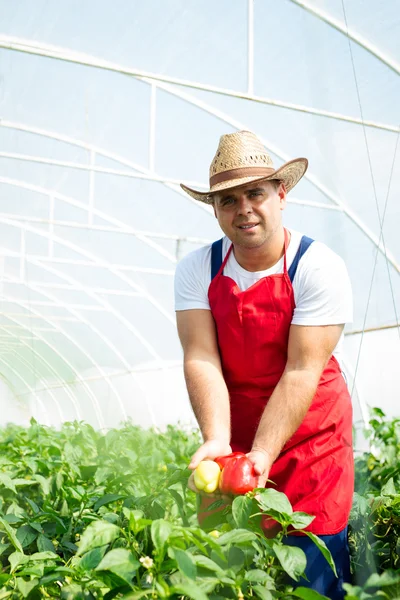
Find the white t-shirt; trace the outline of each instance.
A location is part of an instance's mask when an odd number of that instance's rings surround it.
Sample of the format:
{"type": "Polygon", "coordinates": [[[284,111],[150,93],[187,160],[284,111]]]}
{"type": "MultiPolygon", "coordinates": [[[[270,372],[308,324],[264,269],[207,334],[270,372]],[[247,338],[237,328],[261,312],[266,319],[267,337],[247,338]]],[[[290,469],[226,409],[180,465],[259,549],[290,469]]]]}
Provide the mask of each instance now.
{"type": "MultiPolygon", "coordinates": [[[[293,282],[295,305],[292,324],[299,325],[317,326],[352,323],[353,306],[351,285],[344,261],[322,242],[314,241],[302,257],[299,262],[293,282]]],[[[209,309],[208,290],[211,280],[211,243],[186,255],[177,266],[175,276],[175,311],[195,309],[209,309]]],[[[243,292],[261,278],[283,272],[283,257],[272,267],[264,271],[250,272],[242,268],[237,262],[233,252],[231,252],[223,273],[234,280],[243,292]]],[[[302,237],[301,233],[291,230],[291,237],[287,252],[287,269],[289,269],[297,251],[302,237]]],[[[343,368],[342,354],[343,333],[333,353],[343,368]]],[[[224,236],[222,256],[225,257],[231,243],[229,239],[224,236]]]]}

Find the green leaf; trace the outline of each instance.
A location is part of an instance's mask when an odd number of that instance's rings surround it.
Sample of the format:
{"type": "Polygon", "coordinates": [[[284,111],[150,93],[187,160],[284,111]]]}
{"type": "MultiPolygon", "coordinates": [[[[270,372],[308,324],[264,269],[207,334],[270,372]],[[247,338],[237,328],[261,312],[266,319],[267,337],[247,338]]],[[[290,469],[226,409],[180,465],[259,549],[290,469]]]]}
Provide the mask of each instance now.
{"type": "Polygon", "coordinates": [[[8,543],[0,543],[0,557],[10,546],[10,544],[8,543]]]}
{"type": "Polygon", "coordinates": [[[177,594],[186,596],[193,600],[209,600],[207,595],[197,586],[192,582],[189,584],[181,584],[174,586],[170,590],[171,594],[177,594]]]}
{"type": "Polygon", "coordinates": [[[35,540],[38,535],[38,533],[28,525],[23,525],[17,530],[16,535],[23,548],[28,546],[35,540]]]}
{"type": "Polygon", "coordinates": [[[338,577],[337,573],[336,566],[333,559],[331,554],[324,541],[314,534],[305,530],[304,532],[317,546],[331,567],[336,577],[338,577]]]}
{"type": "MultiPolygon", "coordinates": [[[[227,506],[226,505],[226,501],[225,503],[222,499],[218,499],[214,501],[214,502],[207,506],[208,507],[201,512],[215,511],[214,510],[227,506]]],[[[198,497],[200,501],[200,496],[198,496],[198,497]]]]}
{"type": "Polygon", "coordinates": [[[286,515],[290,515],[294,512],[290,503],[290,502],[285,494],[276,490],[271,488],[268,488],[261,492],[257,495],[256,499],[260,507],[264,512],[268,513],[269,509],[272,509],[280,513],[284,513],[286,515]]]}
{"type": "Polygon", "coordinates": [[[12,479],[5,473],[0,473],[0,485],[2,485],[8,489],[9,489],[15,493],[17,492],[15,485],[12,479]]]}
{"type": "Polygon", "coordinates": [[[55,553],[50,551],[42,551],[44,552],[39,552],[29,555],[29,561],[37,561],[56,560],[61,560],[59,556],[55,553]]]}
{"type": "Polygon", "coordinates": [[[43,534],[39,534],[38,538],[37,539],[37,547],[39,552],[44,552],[49,551],[54,553],[57,551],[56,550],[51,540],[43,534]]]}
{"type": "Polygon", "coordinates": [[[44,575],[44,571],[45,565],[46,564],[38,562],[34,563],[30,563],[28,562],[25,566],[24,565],[20,571],[19,569],[19,576],[24,577],[29,577],[33,576],[34,577],[40,578],[44,575]]]}
{"type": "Polygon", "coordinates": [[[82,591],[82,587],[79,585],[74,583],[74,584],[69,585],[62,588],[61,593],[61,599],[64,600],[84,600],[85,597],[82,591]]]}
{"type": "Polygon", "coordinates": [[[40,510],[37,504],[32,500],[28,498],[26,498],[26,500],[29,504],[31,507],[34,514],[36,514],[40,513],[40,510]]]}
{"type": "Polygon", "coordinates": [[[46,496],[50,494],[50,481],[41,475],[36,473],[31,477],[37,481],[38,481],[42,489],[44,495],[46,496]]]}
{"type": "Polygon", "coordinates": [[[181,495],[176,490],[172,489],[168,489],[168,492],[171,494],[175,501],[178,507],[179,512],[184,526],[189,526],[189,522],[186,513],[186,511],[183,499],[181,495]]]}
{"type": "Polygon", "coordinates": [[[273,597],[271,593],[267,588],[263,587],[260,585],[256,585],[252,587],[258,598],[262,600],[273,600],[273,597]]]}
{"type": "Polygon", "coordinates": [[[182,482],[182,481],[186,483],[190,476],[191,472],[189,469],[185,468],[186,469],[178,469],[173,472],[169,477],[167,481],[167,487],[169,487],[177,483],[182,482]]]}
{"type": "Polygon", "coordinates": [[[152,589],[149,589],[145,590],[141,590],[136,592],[130,593],[127,594],[123,596],[123,600],[139,600],[142,598],[153,594],[153,590],[152,589]]]}
{"type": "Polygon", "coordinates": [[[126,498],[126,495],[116,494],[106,494],[95,503],[93,508],[97,512],[99,508],[103,506],[121,499],[126,498]]]}
{"type": "Polygon", "coordinates": [[[256,540],[257,538],[256,534],[248,530],[242,529],[236,529],[222,535],[220,538],[216,539],[216,544],[223,546],[229,544],[238,544],[242,543],[249,542],[256,540]]]}
{"type": "Polygon", "coordinates": [[[39,533],[43,533],[43,528],[41,524],[36,522],[29,522],[30,526],[39,533]]]}
{"type": "Polygon", "coordinates": [[[12,480],[14,485],[22,487],[23,486],[29,486],[38,485],[38,483],[37,481],[20,478],[16,478],[12,480]]]}
{"type": "Polygon", "coordinates": [[[298,587],[292,592],[291,593],[292,595],[302,599],[305,600],[328,600],[330,599],[325,596],[320,594],[316,591],[309,588],[302,587],[298,587]]]}
{"type": "Polygon", "coordinates": [[[162,551],[167,540],[169,536],[172,532],[172,525],[168,522],[162,519],[159,519],[152,522],[151,529],[151,535],[153,543],[155,547],[158,551],[162,551]]]}
{"type": "Polygon", "coordinates": [[[273,543],[273,549],[282,567],[291,578],[298,581],[301,575],[303,574],[307,564],[307,560],[304,551],[300,548],[286,545],[279,543],[273,543]]]}
{"type": "Polygon", "coordinates": [[[94,548],[112,543],[119,536],[120,528],[113,524],[106,521],[97,520],[93,522],[86,528],[81,537],[77,554],[78,557],[94,548]]]}
{"type": "Polygon", "coordinates": [[[11,566],[11,573],[12,573],[21,565],[25,564],[29,561],[29,557],[25,555],[21,552],[14,552],[8,556],[8,560],[11,566]]]}
{"type": "Polygon", "coordinates": [[[96,568],[95,571],[108,571],[116,575],[131,586],[132,583],[132,579],[136,573],[140,565],[140,564],[129,550],[122,548],[118,548],[112,550],[107,553],[96,568]]]}
{"type": "Polygon", "coordinates": [[[97,547],[83,555],[79,562],[77,566],[85,571],[89,571],[94,569],[98,566],[104,555],[107,549],[107,545],[102,547],[97,547]]]}
{"type": "Polygon", "coordinates": [[[39,579],[33,579],[29,581],[25,581],[23,578],[19,577],[15,579],[17,584],[18,589],[21,593],[24,598],[28,597],[28,596],[32,590],[38,586],[40,582],[39,579]]]}
{"type": "Polygon", "coordinates": [[[290,520],[290,524],[296,529],[303,529],[307,527],[315,518],[315,516],[310,515],[306,513],[298,511],[295,511],[291,516],[290,520]]]}
{"type": "Polygon", "coordinates": [[[23,549],[16,535],[15,531],[4,519],[0,517],[0,523],[3,527],[7,534],[7,535],[15,549],[21,553],[23,553],[23,549]]]}
{"type": "Polygon", "coordinates": [[[206,556],[202,555],[192,555],[192,559],[195,564],[200,567],[207,569],[216,573],[219,575],[224,575],[225,571],[215,562],[206,556]]]}
{"type": "Polygon", "coordinates": [[[254,569],[247,571],[245,574],[245,580],[252,582],[259,583],[263,583],[265,584],[270,578],[270,576],[264,571],[260,569],[254,569]]]}
{"type": "Polygon", "coordinates": [[[370,507],[367,499],[356,492],[353,495],[353,502],[351,512],[351,521],[360,517],[364,517],[368,514],[370,507]]]}
{"type": "Polygon", "coordinates": [[[395,487],[393,478],[390,478],[386,483],[381,489],[381,493],[380,491],[381,496],[396,496],[397,494],[395,487]]]}
{"type": "Polygon", "coordinates": [[[253,504],[253,500],[246,496],[238,496],[233,500],[232,507],[232,516],[234,520],[235,524],[238,528],[246,528],[248,524],[249,518],[252,510],[253,504]]]}
{"type": "Polygon", "coordinates": [[[177,563],[179,571],[184,575],[190,579],[195,579],[197,574],[196,566],[193,561],[190,553],[184,551],[180,549],[174,548],[170,548],[171,552],[177,563]]]}
{"type": "Polygon", "coordinates": [[[8,512],[9,511],[11,507],[10,506],[8,510],[7,508],[7,514],[4,517],[4,519],[8,524],[13,525],[21,522],[21,516],[18,515],[13,513],[8,512]]]}
{"type": "Polygon", "coordinates": [[[227,554],[228,562],[228,569],[231,569],[237,573],[242,570],[246,562],[246,555],[244,551],[239,547],[235,545],[231,545],[227,554]]]}
{"type": "Polygon", "coordinates": [[[400,581],[400,574],[390,571],[386,571],[381,574],[373,573],[368,579],[365,584],[365,588],[376,587],[382,587],[394,585],[398,584],[400,581]]]}

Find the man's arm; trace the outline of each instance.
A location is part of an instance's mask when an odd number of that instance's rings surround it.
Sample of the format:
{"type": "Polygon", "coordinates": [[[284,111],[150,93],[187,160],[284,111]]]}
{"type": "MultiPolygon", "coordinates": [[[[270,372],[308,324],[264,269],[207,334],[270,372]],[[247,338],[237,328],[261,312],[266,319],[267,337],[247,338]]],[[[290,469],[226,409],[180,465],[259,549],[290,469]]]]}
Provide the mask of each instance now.
{"type": "Polygon", "coordinates": [[[343,329],[344,325],[312,326],[306,326],[292,325],[289,332],[288,355],[286,367],[265,409],[253,442],[252,450],[249,456],[254,463],[256,469],[260,476],[260,487],[264,486],[270,469],[285,444],[300,426],[310,406],[317,389],[321,375],[337,344],[343,329]]]}
{"type": "Polygon", "coordinates": [[[191,404],[203,436],[204,443],[192,458],[189,468],[194,469],[201,460],[214,458],[231,452],[230,443],[230,414],[229,395],[222,371],[214,320],[210,310],[195,309],[191,310],[177,311],[177,327],[184,354],[184,374],[191,404]]]}

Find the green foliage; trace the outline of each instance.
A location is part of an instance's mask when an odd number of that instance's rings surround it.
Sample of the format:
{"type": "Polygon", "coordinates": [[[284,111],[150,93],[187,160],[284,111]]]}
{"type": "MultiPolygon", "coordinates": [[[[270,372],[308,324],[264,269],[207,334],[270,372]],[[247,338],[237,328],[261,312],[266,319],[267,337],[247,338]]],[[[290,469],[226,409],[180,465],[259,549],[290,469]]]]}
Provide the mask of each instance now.
{"type": "MultiPolygon", "coordinates": [[[[8,426],[0,434],[0,598],[37,600],[42,598],[85,599],[192,598],[196,600],[231,598],[258,598],[262,600],[300,598],[315,600],[323,596],[304,587],[293,588],[294,581],[300,582],[307,561],[302,550],[283,544],[289,530],[305,530],[314,517],[293,510],[286,496],[272,489],[260,490],[234,499],[231,505],[222,507],[217,499],[214,508],[221,508],[199,527],[197,519],[197,497],[187,487],[189,459],[200,444],[199,434],[172,427],[161,433],[126,424],[119,429],[101,433],[84,423],[67,423],[59,430],[42,426],[32,420],[30,428],[8,426]],[[281,529],[273,539],[266,538],[260,528],[260,518],[264,513],[280,523],[281,529]]],[[[347,598],[395,598],[400,596],[400,420],[387,421],[384,414],[375,408],[370,429],[371,451],[356,458],[356,491],[351,518],[351,537],[353,585],[347,587],[347,598]]],[[[330,553],[319,538],[305,531],[318,546],[333,570],[334,566],[330,553]]]]}
{"type": "Polygon", "coordinates": [[[381,409],[374,408],[367,433],[370,443],[370,451],[364,453],[356,458],[356,470],[355,493],[350,522],[350,541],[353,577],[355,585],[348,588],[349,598],[400,597],[400,585],[394,582],[394,578],[400,578],[400,419],[388,420],[381,409]]]}

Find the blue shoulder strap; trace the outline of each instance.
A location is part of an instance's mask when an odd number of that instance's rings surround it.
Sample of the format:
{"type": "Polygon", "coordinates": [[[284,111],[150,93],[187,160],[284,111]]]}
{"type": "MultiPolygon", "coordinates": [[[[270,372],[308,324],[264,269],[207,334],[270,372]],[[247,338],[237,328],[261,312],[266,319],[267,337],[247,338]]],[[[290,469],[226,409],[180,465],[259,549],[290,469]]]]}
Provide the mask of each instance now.
{"type": "Polygon", "coordinates": [[[293,261],[288,271],[289,279],[293,282],[297,269],[300,260],[314,240],[304,235],[303,235],[297,252],[293,261]]]}
{"type": "MultiPolygon", "coordinates": [[[[222,248],[223,238],[219,239],[212,244],[211,253],[211,281],[217,275],[222,264],[222,248]]],[[[297,270],[299,262],[301,258],[308,249],[314,240],[306,236],[303,236],[300,243],[298,250],[292,263],[288,271],[289,277],[292,283],[297,270]]]]}
{"type": "Polygon", "coordinates": [[[221,267],[222,263],[222,248],[223,238],[219,239],[212,244],[211,251],[211,281],[217,275],[221,267]]]}

